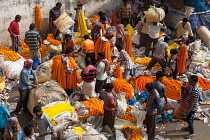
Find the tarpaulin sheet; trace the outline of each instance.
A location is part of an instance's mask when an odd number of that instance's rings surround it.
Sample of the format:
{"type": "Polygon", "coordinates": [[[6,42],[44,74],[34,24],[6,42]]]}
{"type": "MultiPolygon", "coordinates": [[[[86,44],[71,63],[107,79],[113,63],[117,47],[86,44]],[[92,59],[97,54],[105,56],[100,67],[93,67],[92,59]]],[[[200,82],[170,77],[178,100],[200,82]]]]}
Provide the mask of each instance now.
{"type": "Polygon", "coordinates": [[[210,13],[210,5],[207,4],[207,1],[209,0],[185,0],[185,4],[184,2],[185,6],[188,6],[196,8],[194,9],[194,13],[205,12],[209,11],[210,13]]]}
{"type": "Polygon", "coordinates": [[[189,21],[191,25],[192,31],[195,32],[197,27],[200,27],[202,25],[206,26],[210,31],[210,11],[209,13],[199,14],[191,15],[189,21]]]}

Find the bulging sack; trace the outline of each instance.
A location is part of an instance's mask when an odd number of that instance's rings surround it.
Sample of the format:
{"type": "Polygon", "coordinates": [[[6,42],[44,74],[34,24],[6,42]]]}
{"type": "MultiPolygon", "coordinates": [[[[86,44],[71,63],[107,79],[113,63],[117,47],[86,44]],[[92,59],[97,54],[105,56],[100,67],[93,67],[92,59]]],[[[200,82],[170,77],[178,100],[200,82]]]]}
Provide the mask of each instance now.
{"type": "Polygon", "coordinates": [[[18,62],[8,61],[6,61],[2,63],[1,66],[2,69],[5,73],[7,77],[7,78],[11,79],[15,79],[19,78],[21,70],[23,69],[23,65],[22,67],[18,62]]]}
{"type": "Polygon", "coordinates": [[[152,8],[151,8],[146,11],[144,11],[146,18],[146,20],[154,22],[159,22],[163,20],[165,16],[165,12],[162,8],[158,8],[154,7],[152,8]]]}
{"type": "Polygon", "coordinates": [[[39,82],[41,83],[49,81],[51,77],[52,62],[52,60],[51,60],[49,61],[48,61],[40,65],[36,70],[36,74],[39,82]]]}
{"type": "Polygon", "coordinates": [[[58,53],[62,51],[62,44],[60,44],[57,46],[50,44],[48,47],[48,51],[51,55],[52,54],[58,53]]]}

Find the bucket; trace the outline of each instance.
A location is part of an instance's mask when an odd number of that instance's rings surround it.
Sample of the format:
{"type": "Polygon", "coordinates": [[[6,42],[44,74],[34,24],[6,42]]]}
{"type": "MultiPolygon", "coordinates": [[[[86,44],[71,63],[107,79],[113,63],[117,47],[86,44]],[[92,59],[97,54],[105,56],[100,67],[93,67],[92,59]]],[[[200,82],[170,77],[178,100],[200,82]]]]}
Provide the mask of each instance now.
{"type": "Polygon", "coordinates": [[[197,28],[196,31],[198,35],[204,43],[204,44],[208,44],[210,40],[210,32],[205,26],[201,26],[197,28]]]}

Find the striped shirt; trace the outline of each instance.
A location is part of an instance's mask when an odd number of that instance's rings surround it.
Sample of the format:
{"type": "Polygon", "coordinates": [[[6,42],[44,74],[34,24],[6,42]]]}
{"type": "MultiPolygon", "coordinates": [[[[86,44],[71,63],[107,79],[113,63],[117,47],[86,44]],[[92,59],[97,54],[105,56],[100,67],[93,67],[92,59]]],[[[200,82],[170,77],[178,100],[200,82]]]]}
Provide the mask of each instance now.
{"type": "Polygon", "coordinates": [[[193,106],[191,110],[189,111],[197,111],[198,109],[198,100],[200,89],[199,90],[198,86],[194,86],[189,88],[189,93],[187,97],[187,107],[189,107],[191,103],[192,97],[195,97],[196,98],[193,106]]]}
{"type": "Polygon", "coordinates": [[[120,55],[120,65],[124,65],[125,69],[133,69],[133,66],[134,64],[131,59],[127,52],[125,50],[121,50],[120,55]]]}
{"type": "Polygon", "coordinates": [[[131,7],[128,3],[127,6],[121,5],[120,7],[120,11],[122,15],[121,14],[122,19],[126,19],[131,17],[129,17],[131,12],[131,7]]]}
{"type": "Polygon", "coordinates": [[[92,68],[86,73],[85,74],[85,70],[84,68],[82,72],[81,73],[82,78],[83,77],[85,82],[90,82],[95,81],[93,80],[97,77],[96,76],[98,73],[96,69],[97,68],[92,68]]]}
{"type": "Polygon", "coordinates": [[[52,19],[52,21],[55,21],[61,14],[60,8],[58,11],[55,7],[50,10],[50,15],[52,19]]]}
{"type": "Polygon", "coordinates": [[[30,30],[26,32],[25,35],[25,40],[27,43],[30,49],[31,50],[35,50],[39,48],[38,41],[40,38],[40,36],[38,32],[34,30],[30,30]]]}

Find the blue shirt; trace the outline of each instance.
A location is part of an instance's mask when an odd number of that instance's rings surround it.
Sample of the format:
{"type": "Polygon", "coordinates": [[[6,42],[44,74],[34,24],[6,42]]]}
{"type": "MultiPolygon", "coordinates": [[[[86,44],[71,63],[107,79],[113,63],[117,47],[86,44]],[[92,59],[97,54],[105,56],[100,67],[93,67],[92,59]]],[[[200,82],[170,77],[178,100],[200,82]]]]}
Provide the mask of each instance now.
{"type": "Polygon", "coordinates": [[[31,69],[23,68],[20,74],[19,87],[19,88],[23,89],[27,89],[29,85],[30,86],[31,86],[30,77],[30,75],[34,75],[32,76],[34,77],[36,81],[38,81],[36,75],[32,69],[30,68],[31,69]]]}
{"type": "Polygon", "coordinates": [[[51,9],[50,12],[50,16],[52,17],[52,21],[55,21],[61,14],[60,8],[58,11],[55,7],[51,9]]]}
{"type": "Polygon", "coordinates": [[[0,124],[0,128],[5,128],[6,124],[8,120],[8,116],[10,116],[10,113],[6,107],[2,105],[0,105],[0,121],[1,119],[0,124]]]}

